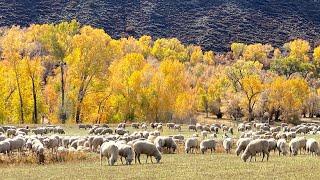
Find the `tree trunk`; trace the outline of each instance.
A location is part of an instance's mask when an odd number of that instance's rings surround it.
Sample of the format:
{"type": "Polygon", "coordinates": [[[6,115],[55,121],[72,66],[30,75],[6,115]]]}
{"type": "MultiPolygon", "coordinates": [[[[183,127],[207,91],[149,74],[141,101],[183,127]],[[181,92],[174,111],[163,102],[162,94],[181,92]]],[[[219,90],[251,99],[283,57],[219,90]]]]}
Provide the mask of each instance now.
{"type": "Polygon", "coordinates": [[[17,84],[19,97],[20,107],[20,123],[23,124],[24,122],[24,117],[23,104],[23,100],[20,86],[20,82],[19,82],[17,70],[15,68],[15,75],[17,84]]]}
{"type": "Polygon", "coordinates": [[[32,84],[33,100],[34,100],[33,107],[34,108],[33,112],[34,110],[33,115],[33,123],[36,124],[38,123],[38,115],[37,102],[37,98],[35,84],[34,79],[30,79],[32,80],[32,84]]]}
{"type": "Polygon", "coordinates": [[[65,102],[65,89],[64,74],[64,62],[62,62],[64,61],[60,62],[61,76],[61,106],[60,119],[63,125],[64,123],[65,125],[66,117],[65,102]]]}

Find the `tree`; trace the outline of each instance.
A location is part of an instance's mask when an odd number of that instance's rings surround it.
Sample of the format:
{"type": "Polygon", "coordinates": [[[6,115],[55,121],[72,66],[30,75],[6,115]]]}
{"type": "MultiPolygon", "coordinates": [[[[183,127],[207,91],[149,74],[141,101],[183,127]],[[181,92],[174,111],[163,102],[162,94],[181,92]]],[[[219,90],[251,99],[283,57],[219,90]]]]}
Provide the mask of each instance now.
{"type": "Polygon", "coordinates": [[[232,43],[231,46],[231,50],[235,59],[239,59],[239,58],[245,50],[247,46],[246,44],[240,43],[232,43]]]}
{"type": "Polygon", "coordinates": [[[298,73],[302,75],[304,77],[306,77],[308,73],[312,72],[314,69],[314,65],[308,62],[305,62],[300,60],[296,58],[290,57],[283,57],[285,58],[276,59],[271,63],[271,67],[270,69],[280,75],[284,75],[288,78],[290,78],[293,74],[298,73]]]}
{"type": "Polygon", "coordinates": [[[259,43],[257,44],[252,44],[247,46],[244,51],[243,56],[245,60],[252,61],[259,61],[260,63],[264,61],[267,57],[268,53],[269,53],[266,47],[263,45],[259,43]]]}
{"type": "Polygon", "coordinates": [[[188,53],[186,49],[182,43],[177,39],[176,38],[168,39],[167,39],[162,38],[155,41],[151,50],[151,54],[155,57],[160,61],[164,60],[165,59],[175,59],[180,61],[181,62],[186,62],[188,59],[188,53]]]}
{"type": "Polygon", "coordinates": [[[85,26],[81,28],[80,33],[73,36],[72,41],[72,49],[65,59],[69,67],[67,72],[70,74],[70,78],[68,78],[70,85],[71,90],[74,94],[73,98],[75,99],[76,110],[75,115],[75,122],[80,124],[81,120],[81,113],[82,105],[83,101],[92,85],[100,76],[106,72],[109,64],[107,46],[112,37],[108,36],[102,29],[95,29],[89,26],[85,26]]]}
{"type": "Polygon", "coordinates": [[[297,59],[304,62],[308,62],[309,60],[308,52],[310,51],[310,47],[309,42],[301,39],[297,39],[290,42],[286,45],[289,51],[289,56],[290,58],[297,59]]]}

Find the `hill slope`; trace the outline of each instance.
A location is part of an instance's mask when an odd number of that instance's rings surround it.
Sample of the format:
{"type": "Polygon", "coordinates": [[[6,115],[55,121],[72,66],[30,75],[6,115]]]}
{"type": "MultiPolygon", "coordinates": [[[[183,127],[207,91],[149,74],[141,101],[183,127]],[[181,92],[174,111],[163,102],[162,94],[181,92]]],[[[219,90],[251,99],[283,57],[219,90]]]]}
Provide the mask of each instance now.
{"type": "Polygon", "coordinates": [[[64,20],[76,19],[82,23],[104,28],[112,37],[117,38],[123,36],[132,35],[138,37],[145,33],[154,37],[176,37],[186,43],[190,43],[202,45],[205,49],[212,49],[216,51],[224,51],[228,50],[230,42],[238,41],[250,43],[255,42],[272,43],[273,45],[280,46],[285,42],[296,37],[304,38],[314,42],[318,40],[320,36],[320,0],[182,0],[79,0],[75,1],[57,0],[22,0],[12,1],[6,0],[0,2],[0,26],[16,24],[25,26],[31,23],[38,23],[57,22],[64,20]]]}

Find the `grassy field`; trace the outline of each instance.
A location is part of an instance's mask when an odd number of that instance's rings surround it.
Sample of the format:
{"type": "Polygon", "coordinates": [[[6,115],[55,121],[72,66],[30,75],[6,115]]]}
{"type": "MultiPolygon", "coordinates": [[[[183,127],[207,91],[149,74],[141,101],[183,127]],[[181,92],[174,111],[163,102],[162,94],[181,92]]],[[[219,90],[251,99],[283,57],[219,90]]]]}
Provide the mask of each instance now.
{"type": "MultiPolygon", "coordinates": [[[[257,157],[257,162],[249,162],[245,163],[233,153],[235,148],[233,148],[232,154],[226,154],[220,149],[218,153],[196,154],[185,154],[181,146],[177,154],[164,154],[160,164],[153,164],[149,162],[145,165],[145,157],[143,154],[141,161],[143,165],[135,164],[128,166],[122,165],[118,160],[117,165],[112,167],[108,166],[106,161],[103,162],[103,166],[100,166],[97,154],[90,154],[88,158],[71,162],[53,163],[44,165],[30,164],[20,164],[8,165],[0,164],[0,169],[1,179],[93,179],[255,179],[259,178],[268,179],[320,179],[320,174],[319,157],[314,157],[304,154],[293,157],[279,157],[277,153],[272,153],[268,162],[261,162],[261,157],[257,157]]],[[[67,125],[65,128],[67,135],[86,135],[87,131],[78,129],[72,125],[67,125]]],[[[186,130],[186,125],[180,133],[188,137],[194,133],[186,130]]],[[[179,133],[165,128],[163,135],[177,134],[179,133]]],[[[316,137],[319,141],[319,135],[307,137],[316,137]]],[[[221,139],[222,133],[220,133],[219,139],[221,139]]],[[[132,132],[131,128],[128,129],[132,132]]]]}

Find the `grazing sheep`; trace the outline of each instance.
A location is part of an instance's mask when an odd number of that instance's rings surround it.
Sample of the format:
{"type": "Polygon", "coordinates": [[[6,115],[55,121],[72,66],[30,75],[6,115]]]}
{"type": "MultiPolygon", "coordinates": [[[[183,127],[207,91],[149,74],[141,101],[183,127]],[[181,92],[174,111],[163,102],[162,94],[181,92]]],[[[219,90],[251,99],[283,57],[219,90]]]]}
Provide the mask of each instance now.
{"type": "Polygon", "coordinates": [[[248,145],[252,140],[252,138],[241,138],[237,141],[236,146],[237,144],[236,152],[237,156],[239,156],[241,152],[245,150],[248,145]]]}
{"type": "Polygon", "coordinates": [[[8,154],[10,151],[10,143],[7,141],[1,141],[0,144],[0,153],[8,154]]]}
{"type": "Polygon", "coordinates": [[[277,142],[277,148],[279,152],[279,157],[281,153],[285,156],[287,155],[288,151],[288,146],[285,139],[281,138],[283,139],[279,139],[277,142]]]}
{"type": "Polygon", "coordinates": [[[271,139],[268,139],[269,146],[269,150],[268,148],[269,152],[271,152],[273,149],[274,153],[277,148],[277,143],[275,139],[273,138],[269,138],[271,139]]]}
{"type": "Polygon", "coordinates": [[[104,139],[102,136],[97,136],[93,138],[91,145],[91,150],[93,151],[97,151],[99,146],[101,147],[105,140],[104,139]]]}
{"type": "Polygon", "coordinates": [[[175,152],[175,151],[177,148],[177,146],[175,142],[172,137],[164,137],[158,136],[154,141],[154,143],[160,152],[162,152],[163,148],[165,148],[170,151],[175,152]]]}
{"type": "Polygon", "coordinates": [[[8,129],[7,131],[7,135],[8,137],[13,136],[15,136],[16,132],[16,129],[8,129]]]}
{"type": "Polygon", "coordinates": [[[192,130],[197,131],[196,126],[194,125],[188,125],[188,130],[191,131],[192,130]]]}
{"type": "Polygon", "coordinates": [[[51,149],[53,154],[54,151],[55,153],[56,151],[56,150],[59,146],[59,141],[58,139],[54,137],[52,137],[45,139],[43,142],[44,146],[48,149],[51,149]]]}
{"type": "Polygon", "coordinates": [[[15,131],[20,132],[22,132],[26,134],[26,135],[31,131],[29,129],[23,128],[19,128],[15,131]]]}
{"type": "Polygon", "coordinates": [[[163,132],[163,128],[162,125],[159,124],[157,127],[157,130],[163,132]]]}
{"type": "Polygon", "coordinates": [[[126,165],[130,165],[131,164],[133,160],[134,154],[133,148],[129,145],[125,144],[117,143],[118,148],[119,152],[120,159],[122,164],[123,164],[122,157],[124,157],[126,161],[126,165]]]}
{"type": "Polygon", "coordinates": [[[192,138],[188,138],[186,141],[185,145],[185,149],[186,153],[193,152],[194,149],[198,149],[200,144],[199,145],[199,140],[197,138],[193,137],[192,138]]]}
{"type": "Polygon", "coordinates": [[[210,133],[207,131],[202,131],[201,134],[203,139],[207,138],[207,135],[210,133]]]}
{"type": "Polygon", "coordinates": [[[210,149],[212,154],[212,151],[215,151],[216,143],[217,142],[213,139],[209,139],[207,140],[203,140],[200,144],[200,150],[202,153],[203,155],[206,151],[206,150],[210,149]]]}
{"type": "Polygon", "coordinates": [[[128,132],[123,128],[116,128],[115,131],[116,134],[121,135],[123,135],[128,132]]]}
{"type": "Polygon", "coordinates": [[[85,124],[79,124],[78,127],[80,129],[85,129],[86,131],[87,127],[85,124]]]}
{"type": "Polygon", "coordinates": [[[196,130],[202,131],[203,130],[203,126],[201,124],[197,123],[196,126],[196,130]]]}
{"type": "Polygon", "coordinates": [[[257,140],[253,140],[249,143],[241,157],[241,158],[245,163],[250,156],[250,163],[252,159],[252,157],[256,157],[257,152],[258,153],[262,153],[263,154],[262,161],[264,160],[265,155],[267,155],[267,162],[269,158],[269,150],[268,152],[269,146],[269,142],[267,140],[263,139],[255,139],[257,140]]]}
{"type": "Polygon", "coordinates": [[[177,124],[175,124],[173,128],[175,130],[181,131],[181,125],[177,124]]]}
{"type": "Polygon", "coordinates": [[[307,150],[306,149],[306,143],[307,141],[305,137],[299,137],[292,139],[289,144],[290,156],[292,155],[296,156],[294,155],[297,155],[299,150],[300,150],[300,155],[301,153],[301,149],[307,150]]]}
{"type": "Polygon", "coordinates": [[[180,134],[176,135],[173,135],[172,137],[173,139],[184,140],[184,136],[180,134]]]}
{"type": "Polygon", "coordinates": [[[10,144],[10,150],[11,152],[15,150],[18,150],[18,152],[21,152],[24,146],[25,146],[26,140],[23,138],[18,136],[12,139],[8,139],[8,141],[10,144]]]}
{"type": "Polygon", "coordinates": [[[152,156],[156,158],[157,163],[159,163],[162,157],[161,153],[160,152],[156,147],[155,145],[149,142],[145,141],[137,141],[133,144],[133,148],[135,153],[135,163],[137,163],[136,160],[138,159],[139,164],[141,164],[140,160],[140,156],[141,154],[145,154],[147,155],[146,164],[149,156],[150,156],[152,164],[152,156]]]}
{"type": "Polygon", "coordinates": [[[225,150],[227,153],[231,153],[232,143],[232,138],[225,138],[223,141],[223,146],[225,150]]]}
{"type": "Polygon", "coordinates": [[[167,123],[166,126],[170,129],[174,129],[175,123],[167,123]]]}
{"type": "Polygon", "coordinates": [[[147,130],[147,125],[146,124],[142,124],[141,128],[145,130],[147,130]]]}
{"type": "Polygon", "coordinates": [[[139,123],[133,123],[131,124],[132,128],[139,129],[139,123]]]}
{"type": "Polygon", "coordinates": [[[312,138],[310,139],[308,139],[306,143],[306,151],[309,153],[307,154],[316,155],[320,155],[320,151],[318,142],[314,139],[312,138]]]}
{"type": "Polygon", "coordinates": [[[41,164],[43,164],[45,159],[44,152],[44,147],[42,143],[40,141],[36,139],[36,141],[35,139],[32,143],[32,150],[35,154],[36,153],[38,159],[38,163],[41,164]]]}
{"type": "Polygon", "coordinates": [[[119,150],[116,144],[112,141],[108,142],[106,142],[101,145],[100,152],[100,165],[102,165],[102,157],[107,157],[108,161],[108,164],[112,166],[114,165],[117,160],[119,152],[119,150]]]}

